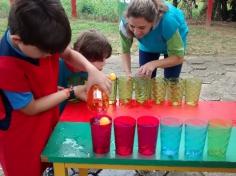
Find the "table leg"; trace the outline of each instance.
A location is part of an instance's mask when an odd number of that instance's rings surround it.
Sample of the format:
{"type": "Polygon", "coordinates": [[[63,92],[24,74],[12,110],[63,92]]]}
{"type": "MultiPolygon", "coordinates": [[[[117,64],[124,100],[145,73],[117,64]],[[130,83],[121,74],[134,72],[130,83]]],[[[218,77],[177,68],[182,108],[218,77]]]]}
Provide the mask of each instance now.
{"type": "Polygon", "coordinates": [[[88,174],[88,169],[79,169],[79,175],[82,176],[87,176],[88,174]]]}
{"type": "Polygon", "coordinates": [[[68,173],[66,168],[65,167],[64,163],[53,163],[54,171],[54,176],[68,176],[68,173]]]}

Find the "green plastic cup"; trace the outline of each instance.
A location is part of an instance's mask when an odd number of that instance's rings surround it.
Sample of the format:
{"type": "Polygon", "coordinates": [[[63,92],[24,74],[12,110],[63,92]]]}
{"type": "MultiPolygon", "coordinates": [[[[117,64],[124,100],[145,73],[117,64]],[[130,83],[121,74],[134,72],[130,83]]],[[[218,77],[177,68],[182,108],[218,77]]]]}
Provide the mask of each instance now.
{"type": "Polygon", "coordinates": [[[228,145],[231,134],[232,125],[232,121],[231,121],[227,119],[213,119],[209,121],[208,134],[208,155],[214,157],[220,158],[224,158],[226,155],[228,145]]]}

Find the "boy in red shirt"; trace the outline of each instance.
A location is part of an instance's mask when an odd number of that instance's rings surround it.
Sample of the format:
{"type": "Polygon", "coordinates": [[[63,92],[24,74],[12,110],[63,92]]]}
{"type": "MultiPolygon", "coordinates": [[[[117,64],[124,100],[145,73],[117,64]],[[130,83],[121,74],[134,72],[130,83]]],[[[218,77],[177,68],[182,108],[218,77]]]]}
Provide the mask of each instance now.
{"type": "Polygon", "coordinates": [[[59,56],[61,56],[66,62],[70,63],[77,69],[86,70],[88,73],[88,88],[93,84],[99,84],[105,91],[109,92],[111,83],[104,74],[99,71],[91,64],[79,53],[71,49],[68,45],[71,39],[71,30],[70,25],[63,8],[58,0],[18,0],[12,5],[9,16],[9,26],[0,43],[0,164],[2,165],[5,176],[23,176],[27,175],[34,176],[40,176],[42,169],[40,159],[40,155],[46,143],[49,136],[58,120],[59,115],[57,105],[64,100],[80,96],[80,86],[77,86],[59,91],[57,89],[58,74],[59,56]]]}

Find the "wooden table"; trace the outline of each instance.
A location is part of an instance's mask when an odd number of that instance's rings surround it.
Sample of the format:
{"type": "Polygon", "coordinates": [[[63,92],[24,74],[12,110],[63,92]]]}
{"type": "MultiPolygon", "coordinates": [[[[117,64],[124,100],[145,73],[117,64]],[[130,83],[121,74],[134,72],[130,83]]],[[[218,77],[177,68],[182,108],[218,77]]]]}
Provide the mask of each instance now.
{"type": "MultiPolygon", "coordinates": [[[[164,170],[187,171],[232,172],[236,172],[236,127],[233,128],[227,153],[225,159],[209,158],[206,153],[207,149],[205,145],[203,161],[187,161],[184,157],[184,133],[182,133],[179,156],[178,160],[170,160],[162,159],[160,153],[160,138],[158,138],[156,153],[155,156],[145,157],[138,154],[137,139],[137,134],[135,137],[134,150],[132,156],[126,157],[117,156],[115,153],[114,138],[112,132],[111,148],[110,153],[103,155],[97,155],[93,153],[92,148],[91,135],[88,121],[93,114],[89,111],[84,103],[79,103],[75,104],[68,104],[63,113],[60,121],[54,130],[42,154],[42,161],[53,162],[54,168],[55,176],[63,176],[67,175],[67,168],[79,168],[82,176],[87,175],[87,169],[91,168],[98,169],[116,169],[149,170],[164,170]]],[[[166,104],[160,105],[155,105],[141,106],[133,104],[128,107],[121,107],[113,106],[109,107],[108,114],[114,118],[115,117],[121,115],[131,115],[136,118],[142,115],[155,115],[160,117],[167,116],[173,116],[184,120],[191,117],[200,118],[228,118],[233,120],[235,126],[236,112],[236,102],[200,102],[197,107],[192,107],[185,105],[178,107],[173,107],[166,104]]]]}

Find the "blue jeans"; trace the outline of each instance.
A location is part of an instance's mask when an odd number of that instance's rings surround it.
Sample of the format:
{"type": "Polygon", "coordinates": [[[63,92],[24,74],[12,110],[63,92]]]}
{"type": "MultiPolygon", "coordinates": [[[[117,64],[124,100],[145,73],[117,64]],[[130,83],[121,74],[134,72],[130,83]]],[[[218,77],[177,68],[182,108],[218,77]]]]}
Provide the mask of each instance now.
{"type": "MultiPolygon", "coordinates": [[[[152,53],[139,50],[139,65],[141,66],[151,61],[155,60],[159,60],[160,54],[161,53],[152,53]]],[[[164,77],[167,78],[178,78],[180,74],[182,66],[182,64],[180,64],[172,67],[164,68],[164,77]]],[[[155,69],[152,74],[151,77],[152,78],[156,77],[156,70],[158,69],[155,69]]],[[[164,58],[166,58],[169,56],[166,54],[164,54],[164,58]]]]}

